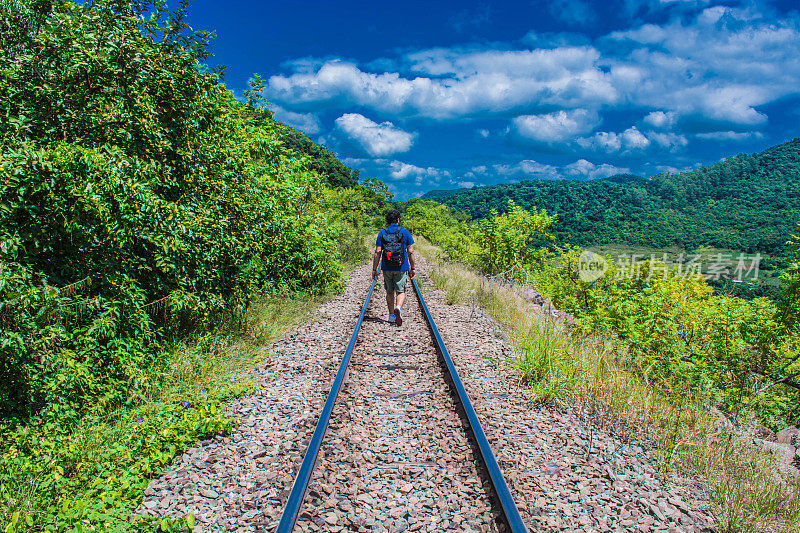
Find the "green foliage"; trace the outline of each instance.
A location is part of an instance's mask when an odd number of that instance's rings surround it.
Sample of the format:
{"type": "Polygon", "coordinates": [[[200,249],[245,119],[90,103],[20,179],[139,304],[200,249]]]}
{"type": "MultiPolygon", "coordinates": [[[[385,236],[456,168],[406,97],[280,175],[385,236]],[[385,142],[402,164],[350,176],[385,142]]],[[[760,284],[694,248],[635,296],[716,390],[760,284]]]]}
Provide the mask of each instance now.
{"type": "Polygon", "coordinates": [[[237,423],[225,415],[224,401],[254,392],[253,382],[241,377],[243,371],[267,359],[271,343],[304,318],[316,306],[317,300],[307,297],[295,298],[285,294],[257,299],[245,314],[243,328],[239,320],[232,321],[224,327],[178,343],[171,347],[157,363],[143,372],[146,386],[141,400],[105,413],[88,415],[69,428],[54,421],[24,426],[0,426],[0,443],[3,453],[0,463],[0,515],[10,518],[17,513],[19,527],[11,531],[43,530],[66,531],[90,529],[109,531],[152,530],[156,526],[188,529],[191,517],[165,522],[158,518],[155,523],[133,514],[142,502],[142,494],[149,481],[198,440],[230,431],[237,423]],[[244,337],[242,331],[253,333],[244,337]]]}
{"type": "Polygon", "coordinates": [[[469,217],[435,201],[429,200],[421,200],[415,198],[401,205],[401,223],[415,235],[421,235],[443,247],[449,253],[455,256],[463,255],[463,251],[468,244],[467,230],[469,217]]]}
{"type": "Polygon", "coordinates": [[[280,141],[287,148],[295,152],[309,157],[310,169],[324,178],[330,187],[354,187],[358,185],[358,171],[350,171],[327,147],[316,144],[307,135],[282,124],[277,128],[280,141]]]}
{"type": "Polygon", "coordinates": [[[506,213],[499,214],[494,209],[490,216],[478,222],[475,234],[477,265],[482,271],[491,275],[501,275],[509,279],[523,279],[526,272],[526,266],[544,258],[545,250],[536,251],[532,249],[533,239],[538,237],[548,239],[554,238],[547,232],[553,225],[557,218],[548,216],[545,210],[529,212],[509,200],[506,213]]]}
{"type": "Polygon", "coordinates": [[[585,182],[566,180],[538,180],[453,191],[433,191],[427,198],[436,196],[441,202],[474,218],[489,217],[493,209],[503,212],[510,200],[527,209],[536,207],[558,216],[559,224],[552,230],[559,243],[588,246],[612,243],[658,247],[677,246],[691,251],[702,245],[773,255],[782,260],[789,252],[784,239],[800,216],[800,138],[753,155],[739,155],[716,164],[681,174],[659,174],[648,180],[616,177],[585,182]]]}
{"type": "Polygon", "coordinates": [[[386,184],[374,178],[363,179],[361,186],[372,192],[375,197],[383,200],[380,207],[383,207],[393,202],[394,196],[390,191],[386,184]]]}
{"type": "Polygon", "coordinates": [[[149,480],[170,464],[176,454],[181,453],[195,442],[230,430],[235,423],[225,418],[218,400],[212,397],[206,398],[198,392],[188,398],[191,407],[185,408],[179,400],[168,404],[152,403],[148,409],[138,409],[111,430],[101,418],[93,417],[82,424],[79,432],[66,431],[60,427],[50,424],[34,429],[19,428],[2,436],[3,460],[0,464],[0,493],[4,502],[0,510],[23,514],[28,526],[59,531],[93,524],[118,531],[134,525],[144,529],[148,520],[132,514],[141,501],[141,495],[149,480]],[[49,504],[42,509],[23,507],[30,502],[22,498],[32,492],[49,504]]]}
{"type": "Polygon", "coordinates": [[[800,328],[800,231],[797,235],[792,235],[788,244],[792,248],[793,254],[791,261],[782,278],[783,291],[781,296],[780,303],[781,318],[788,328],[800,328]]]}
{"type": "MultiPolygon", "coordinates": [[[[370,251],[365,242],[365,235],[373,233],[378,228],[383,226],[384,213],[389,209],[385,197],[375,192],[372,188],[357,186],[349,188],[339,188],[326,191],[324,205],[329,214],[328,222],[337,236],[336,240],[340,258],[346,265],[355,265],[366,261],[369,256],[370,251]]],[[[379,189],[379,185],[386,186],[377,180],[372,179],[371,184],[379,189]]]]}
{"type": "Polygon", "coordinates": [[[35,30],[24,34],[2,33],[0,108],[11,120],[1,124],[2,156],[0,199],[0,252],[4,342],[0,348],[0,365],[14,377],[0,384],[3,415],[77,417],[89,406],[101,409],[132,399],[141,383],[140,370],[157,358],[159,341],[165,333],[202,328],[220,313],[241,312],[253,292],[282,286],[295,290],[316,288],[338,272],[334,230],[319,213],[322,183],[305,158],[290,156],[280,142],[279,127],[263,109],[240,104],[199,61],[207,57],[207,33],[188,33],[183,12],[170,13],[157,4],[154,17],[141,17],[146,11],[103,1],[87,6],[59,1],[41,13],[42,3],[22,4],[19,11],[5,11],[2,23],[7,27],[33,16],[35,30]],[[65,285],[88,279],[75,294],[63,294],[65,285]]]}
{"type": "MultiPolygon", "coordinates": [[[[787,326],[798,298],[791,293],[796,272],[790,269],[786,279],[786,310],[782,321],[775,304],[767,298],[746,299],[716,295],[703,278],[680,275],[661,262],[649,261],[627,266],[624,273],[608,258],[609,267],[604,277],[590,283],[581,279],[579,268],[581,247],[556,248],[555,254],[536,245],[545,244],[556,219],[543,211],[528,212],[510,201],[505,214],[492,211],[488,217],[475,223],[456,218],[450,208],[429,200],[419,200],[406,203],[406,223],[442,247],[450,256],[478,268],[482,273],[536,286],[559,309],[573,314],[584,333],[597,332],[619,339],[627,348],[624,364],[669,394],[682,394],[685,389],[726,410],[746,416],[753,414],[772,427],[800,421],[800,391],[796,386],[800,372],[800,334],[787,326]]],[[[518,347],[519,359],[514,362],[526,380],[532,382],[537,398],[556,399],[571,387],[565,379],[576,369],[547,344],[547,332],[534,332],[527,336],[542,344],[518,347]]],[[[457,286],[447,286],[447,301],[457,303],[464,298],[457,286]]]]}
{"type": "Polygon", "coordinates": [[[486,273],[503,276],[508,279],[525,279],[527,271],[524,266],[543,259],[547,255],[544,249],[535,249],[535,245],[552,239],[548,232],[555,222],[555,217],[548,216],[545,210],[530,212],[509,201],[507,213],[499,214],[494,210],[488,218],[476,222],[470,221],[467,216],[434,201],[413,199],[404,205],[402,223],[413,232],[424,236],[444,249],[450,256],[474,265],[486,273]]]}
{"type": "MultiPolygon", "coordinates": [[[[0,2],[0,160],[0,486],[0,510],[10,530],[124,530],[138,525],[128,521],[148,480],[194,441],[231,429],[234,422],[225,418],[220,402],[253,389],[241,384],[203,394],[193,389],[178,397],[154,392],[178,387],[163,375],[176,356],[172,346],[177,340],[213,329],[222,321],[241,322],[255,296],[270,293],[312,293],[337,289],[342,260],[354,260],[357,254],[339,243],[344,233],[364,247],[357,230],[375,219],[386,199],[374,190],[358,188],[363,210],[356,216],[344,209],[346,193],[328,192],[325,184],[357,186],[357,178],[329,152],[274,120],[260,96],[260,78],[254,78],[242,104],[222,84],[219,72],[205,67],[210,33],[193,31],[185,24],[186,10],[169,11],[163,1],[128,4],[110,0],[91,2],[21,0],[0,2]]],[[[187,521],[163,522],[162,530],[191,528],[187,521]]],[[[190,368],[206,368],[196,357],[190,368]]]]}
{"type": "Polygon", "coordinates": [[[771,301],[763,298],[748,300],[715,295],[703,278],[678,275],[660,263],[649,261],[637,266],[638,275],[625,276],[613,269],[602,278],[590,283],[581,280],[577,271],[579,248],[562,251],[558,263],[534,274],[537,284],[556,307],[571,313],[576,317],[579,327],[589,331],[600,331],[622,340],[628,348],[626,364],[651,382],[670,391],[688,387],[711,403],[738,414],[756,413],[767,425],[775,426],[798,421],[800,392],[777,381],[789,361],[785,345],[788,341],[785,330],[776,319],[776,307],[771,301]]]}

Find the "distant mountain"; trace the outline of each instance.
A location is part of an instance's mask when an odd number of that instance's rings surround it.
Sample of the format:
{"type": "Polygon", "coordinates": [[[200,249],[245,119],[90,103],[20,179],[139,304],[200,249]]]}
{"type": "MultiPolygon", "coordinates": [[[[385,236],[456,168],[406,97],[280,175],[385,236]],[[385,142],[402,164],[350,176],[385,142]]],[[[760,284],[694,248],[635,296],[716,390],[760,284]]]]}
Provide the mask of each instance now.
{"type": "Polygon", "coordinates": [[[636,175],[632,174],[616,174],[611,176],[603,178],[598,178],[601,180],[621,184],[637,183],[639,184],[644,183],[648,181],[648,179],[641,176],[636,175]]]}
{"type": "MultiPolygon", "coordinates": [[[[648,181],[648,179],[634,174],[616,174],[611,176],[603,178],[599,178],[598,181],[600,180],[619,184],[640,183],[644,183],[648,181]]],[[[423,199],[439,199],[461,192],[472,189],[458,188],[457,189],[437,190],[430,190],[420,197],[423,199]]]]}
{"type": "Polygon", "coordinates": [[[485,217],[494,209],[503,212],[509,199],[526,208],[537,207],[559,215],[555,233],[560,242],[582,245],[617,243],[658,247],[679,246],[691,251],[701,245],[783,256],[786,251],[785,243],[800,218],[800,138],[752,155],[741,154],[718,163],[680,174],[660,174],[647,179],[631,175],[619,175],[594,181],[538,180],[453,191],[434,191],[438,196],[427,196],[477,218],[485,217]]]}
{"type": "Polygon", "coordinates": [[[436,199],[445,197],[469,189],[459,188],[460,189],[440,190],[431,190],[424,194],[421,198],[424,199],[436,199]]]}

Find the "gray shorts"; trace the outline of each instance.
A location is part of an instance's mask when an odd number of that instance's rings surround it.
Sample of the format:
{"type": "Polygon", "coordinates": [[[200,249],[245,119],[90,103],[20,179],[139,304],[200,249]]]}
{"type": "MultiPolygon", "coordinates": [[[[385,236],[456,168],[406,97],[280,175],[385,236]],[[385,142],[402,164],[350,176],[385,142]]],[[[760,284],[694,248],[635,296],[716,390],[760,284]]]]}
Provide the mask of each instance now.
{"type": "Polygon", "coordinates": [[[384,287],[387,292],[405,293],[408,279],[408,271],[389,271],[383,270],[384,282],[384,287]]]}

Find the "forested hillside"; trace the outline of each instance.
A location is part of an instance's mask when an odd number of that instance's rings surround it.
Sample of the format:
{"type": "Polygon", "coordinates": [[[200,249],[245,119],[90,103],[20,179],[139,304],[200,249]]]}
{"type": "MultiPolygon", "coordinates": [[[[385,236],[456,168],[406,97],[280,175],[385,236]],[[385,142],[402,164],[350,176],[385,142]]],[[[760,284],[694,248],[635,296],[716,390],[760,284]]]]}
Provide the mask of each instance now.
{"type": "Polygon", "coordinates": [[[739,250],[750,253],[761,252],[784,258],[788,251],[785,244],[800,216],[800,138],[756,154],[736,156],[719,163],[681,174],[659,174],[649,180],[625,179],[608,179],[585,182],[563,180],[555,181],[536,180],[455,191],[432,191],[431,197],[476,218],[485,218],[494,208],[502,213],[510,199],[524,208],[537,207],[559,217],[553,232],[560,241],[584,246],[611,243],[657,247],[678,246],[690,251],[702,245],[739,250]]]}

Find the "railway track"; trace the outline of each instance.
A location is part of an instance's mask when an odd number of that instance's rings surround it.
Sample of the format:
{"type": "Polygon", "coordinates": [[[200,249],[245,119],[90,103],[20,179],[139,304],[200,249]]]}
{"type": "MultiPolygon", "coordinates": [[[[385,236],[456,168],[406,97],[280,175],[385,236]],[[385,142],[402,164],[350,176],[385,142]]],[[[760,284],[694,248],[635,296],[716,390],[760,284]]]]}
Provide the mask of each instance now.
{"type": "Polygon", "coordinates": [[[404,307],[404,324],[400,329],[382,319],[387,313],[381,292],[372,283],[283,511],[276,532],[305,531],[509,531],[516,533],[527,531],[471,403],[416,281],[404,307]],[[317,490],[308,490],[312,480],[317,490]]]}
{"type": "MultiPolygon", "coordinates": [[[[301,494],[295,531],[509,531],[469,429],[465,431],[455,387],[449,385],[423,312],[412,290],[408,297],[402,329],[388,325],[382,291],[377,287],[368,305],[348,366],[350,375],[332,407],[331,418],[313,469],[307,495],[301,494]]],[[[611,434],[573,407],[532,405],[514,370],[494,364],[483,356],[502,359],[513,356],[513,349],[497,333],[497,324],[483,313],[461,305],[447,305],[436,289],[423,294],[450,350],[529,531],[600,531],[699,532],[711,530],[713,519],[706,490],[690,478],[664,477],[658,470],[657,457],[632,440],[611,434]]],[[[175,518],[194,515],[197,533],[223,531],[260,532],[276,530],[342,358],[369,285],[369,264],[355,270],[342,294],[319,308],[317,320],[304,323],[263,352],[263,360],[243,374],[261,385],[255,393],[233,400],[227,408],[240,422],[234,431],[196,443],[147,486],[139,514],[175,518]]],[[[417,263],[424,277],[427,265],[421,256],[417,263]]]]}

